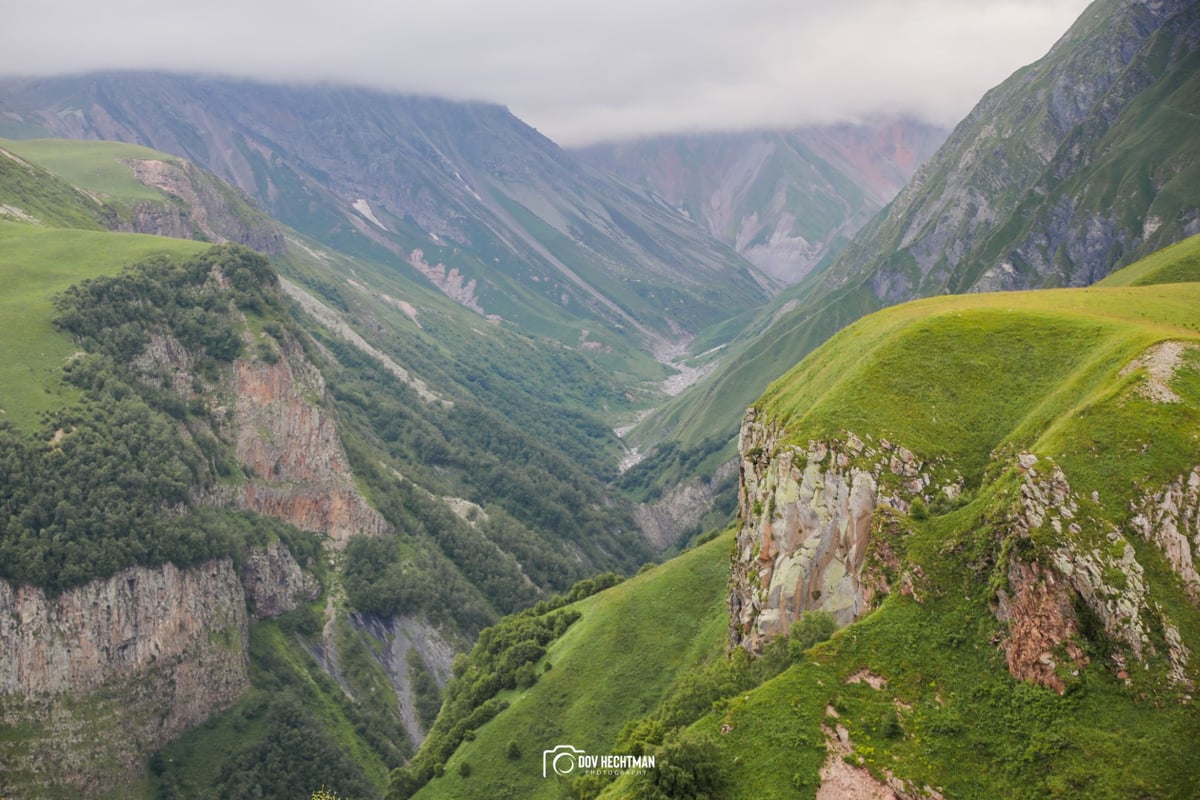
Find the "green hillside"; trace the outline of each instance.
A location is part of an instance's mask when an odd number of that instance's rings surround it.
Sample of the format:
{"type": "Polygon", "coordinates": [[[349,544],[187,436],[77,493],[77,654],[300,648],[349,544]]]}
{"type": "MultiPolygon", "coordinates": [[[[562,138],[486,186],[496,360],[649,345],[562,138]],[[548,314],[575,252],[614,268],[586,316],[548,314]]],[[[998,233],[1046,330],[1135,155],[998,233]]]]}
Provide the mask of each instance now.
{"type": "Polygon", "coordinates": [[[542,778],[542,753],[565,743],[592,753],[610,752],[625,724],[660,704],[685,673],[720,653],[726,630],[725,587],[729,538],[725,535],[568,608],[582,615],[536,664],[536,683],[529,687],[501,692],[498,696],[509,704],[506,710],[467,739],[444,766],[444,776],[436,778],[415,796],[422,798],[559,798],[562,787],[557,780],[542,778]],[[516,742],[519,755],[510,755],[508,742],[516,742]],[[469,777],[462,776],[463,764],[469,765],[469,777]]]}
{"type": "MultiPolygon", "coordinates": [[[[201,796],[233,786],[283,797],[306,763],[332,758],[323,776],[358,796],[378,796],[424,726],[400,719],[397,695],[415,685],[421,707],[435,711],[450,656],[490,623],[606,568],[630,573],[652,557],[621,498],[604,487],[621,449],[600,413],[628,414],[623,385],[659,375],[656,363],[646,375],[610,376],[606,362],[629,364],[628,352],[586,354],[485,319],[392,268],[331,250],[263,218],[189,165],[177,163],[181,195],[197,190],[194,201],[157,194],[151,204],[220,222],[283,248],[271,262],[241,247],[92,229],[102,222],[122,222],[122,202],[141,203],[127,159],[162,160],[153,151],[96,143],[33,142],[24,150],[10,181],[0,183],[0,206],[12,210],[0,222],[0,401],[3,412],[0,496],[0,559],[5,577],[58,592],[134,564],[189,563],[213,555],[241,558],[246,549],[289,534],[271,520],[213,510],[196,498],[236,490],[257,477],[236,463],[227,415],[217,414],[236,357],[257,365],[285,355],[321,375],[312,397],[338,425],[336,437],[363,493],[396,535],[351,540],[322,581],[331,596],[285,620],[253,628],[249,657],[254,691],[238,705],[154,756],[139,795],[201,796]],[[197,367],[182,402],[167,378],[138,371],[137,355],[156,334],[180,341],[197,367]],[[379,661],[404,625],[434,632],[443,649],[396,665],[379,661]],[[313,652],[337,652],[337,668],[318,663],[313,652]],[[206,280],[219,268],[237,287],[206,280]],[[312,743],[306,750],[287,744],[296,735],[312,743]],[[278,770],[254,767],[269,753],[278,770]]],[[[23,747],[58,747],[36,726],[0,735],[6,761],[23,747]]],[[[5,720],[20,718],[20,699],[6,698],[5,720]]],[[[307,563],[317,561],[311,537],[292,538],[288,544],[309,547],[307,563]]]]}
{"type": "Polygon", "coordinates": [[[1109,276],[1096,285],[1101,286],[1139,286],[1143,285],[1196,282],[1200,281],[1200,235],[1196,235],[1165,248],[1109,276]]]}
{"type": "Polygon", "coordinates": [[[139,201],[161,201],[163,197],[161,192],[138,181],[126,162],[132,160],[179,160],[148,148],[123,143],[102,141],[78,142],[61,139],[36,139],[32,140],[0,140],[1,146],[25,159],[36,163],[73,185],[104,197],[128,203],[139,201]]]}
{"type": "MultiPolygon", "coordinates": [[[[840,332],[772,386],[757,405],[758,418],[786,431],[775,452],[813,440],[843,442],[851,431],[868,443],[889,440],[910,448],[942,474],[962,476],[961,496],[939,496],[906,514],[880,510],[867,563],[912,591],[891,591],[868,614],[809,651],[810,640],[778,638],[749,671],[742,651],[720,655],[728,616],[719,597],[695,588],[693,638],[676,642],[685,608],[665,614],[660,648],[639,656],[647,672],[668,671],[673,688],[655,702],[635,679],[613,694],[614,677],[628,669],[624,652],[584,626],[628,614],[672,582],[687,581],[702,557],[724,576],[725,536],[580,605],[584,617],[548,650],[553,669],[528,690],[504,695],[512,705],[477,730],[418,797],[523,796],[629,798],[815,798],[823,767],[859,784],[844,796],[865,796],[889,777],[914,797],[1191,798],[1200,792],[1193,761],[1200,720],[1192,694],[1200,673],[1193,659],[1178,671],[1164,633],[1170,627],[1193,654],[1200,645],[1200,606],[1158,548],[1132,529],[1133,505],[1200,466],[1200,282],[1175,282],[1190,269],[1200,240],[1191,240],[1123,270],[1099,288],[944,297],[913,302],[873,314],[840,332]],[[1078,600],[1079,630],[1069,642],[1083,655],[1074,667],[1061,651],[1063,691],[1012,678],[1001,645],[1008,628],[996,618],[996,598],[1013,562],[1051,564],[1056,554],[1111,551],[1116,540],[1140,566],[1127,572],[1101,554],[1107,590],[1120,594],[1130,581],[1144,581],[1149,645],[1140,664],[1078,600]],[[1024,539],[1009,527],[1020,507],[1021,479],[1012,462],[1020,452],[1061,468],[1078,503],[1077,529],[1042,527],[1024,539]],[[613,779],[541,778],[540,750],[562,742],[596,752],[657,754],[656,772],[613,779]],[[1136,362],[1164,342],[1180,343],[1179,354],[1168,373],[1136,362]],[[1173,390],[1179,400],[1164,403],[1142,392],[1151,385],[1173,390]],[[839,725],[846,738],[844,758],[831,754],[839,725]],[[576,724],[577,709],[591,709],[586,723],[576,724]],[[514,741],[520,757],[505,756],[514,741]]],[[[640,624],[624,624],[625,637],[638,637],[640,624]]]]}
{"type": "Polygon", "coordinates": [[[127,265],[159,255],[185,256],[197,253],[207,244],[149,236],[78,230],[60,230],[0,220],[0,349],[5,354],[0,360],[0,406],[4,411],[4,418],[29,431],[36,426],[42,414],[77,396],[77,391],[61,382],[61,367],[76,349],[68,336],[51,325],[54,310],[50,300],[57,293],[85,279],[115,274],[127,265]]]}
{"type": "Polygon", "coordinates": [[[22,158],[3,146],[6,142],[0,140],[0,210],[0,220],[14,220],[34,224],[90,230],[101,230],[105,228],[101,220],[105,210],[101,203],[69,183],[53,175],[43,167],[22,158]]]}

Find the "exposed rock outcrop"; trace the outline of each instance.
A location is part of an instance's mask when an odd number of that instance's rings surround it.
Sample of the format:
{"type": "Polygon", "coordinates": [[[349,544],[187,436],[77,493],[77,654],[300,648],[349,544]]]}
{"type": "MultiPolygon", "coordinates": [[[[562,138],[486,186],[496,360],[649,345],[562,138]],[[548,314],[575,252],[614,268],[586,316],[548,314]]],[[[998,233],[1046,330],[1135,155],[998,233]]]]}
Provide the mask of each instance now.
{"type": "MultiPolygon", "coordinates": [[[[54,597],[26,584],[15,587],[0,581],[0,639],[5,645],[5,657],[0,663],[0,692],[25,695],[94,689],[110,677],[124,675],[177,658],[194,649],[205,650],[209,634],[228,631],[231,645],[244,644],[247,620],[240,581],[230,561],[213,561],[198,569],[182,570],[169,564],[156,569],[129,568],[106,580],[97,580],[54,597]]],[[[245,663],[236,659],[224,665],[244,672],[245,663]]]]}
{"type": "Polygon", "coordinates": [[[304,573],[281,541],[264,548],[248,553],[240,575],[230,560],[214,560],[186,570],[167,564],[154,568],[134,567],[52,597],[36,587],[0,582],[0,713],[9,735],[0,738],[0,787],[71,787],[89,797],[101,794],[141,774],[147,756],[174,738],[233,705],[248,692],[248,622],[289,611],[315,595],[316,580],[304,573]]]}
{"type": "MultiPolygon", "coordinates": [[[[939,492],[952,499],[962,490],[961,478],[938,459],[927,460],[894,443],[846,434],[841,440],[788,443],[785,430],[749,410],[743,424],[739,444],[741,456],[740,520],[730,588],[730,644],[758,652],[771,638],[786,634],[800,615],[811,610],[827,611],[843,626],[866,614],[878,598],[896,589],[919,600],[920,566],[898,560],[891,545],[906,525],[901,518],[919,498],[928,504],[939,492]]],[[[1024,452],[1013,457],[1010,468],[1019,477],[996,541],[993,612],[1005,626],[999,642],[1012,675],[1061,691],[1088,661],[1083,645],[1086,627],[1099,632],[1110,646],[1109,664],[1120,673],[1128,663],[1160,659],[1171,681],[1189,686],[1189,653],[1176,626],[1150,597],[1145,571],[1133,546],[1110,521],[1082,509],[1062,469],[1050,460],[1024,452]]],[[[1200,470],[1144,497],[1132,522],[1132,528],[1160,546],[1187,586],[1195,592],[1195,547],[1200,546],[1200,470]]]]}
{"type": "Polygon", "coordinates": [[[156,569],[133,568],[51,598],[37,588],[0,583],[0,695],[5,725],[15,734],[0,741],[0,763],[15,771],[6,778],[0,765],[0,785],[71,785],[88,796],[97,795],[140,773],[148,753],[237,701],[248,690],[247,613],[241,583],[230,561],[212,561],[196,569],[181,570],[169,564],[156,569]]]}
{"type": "Polygon", "coordinates": [[[167,203],[142,201],[133,204],[130,219],[117,221],[112,227],[116,230],[178,238],[211,241],[215,243],[234,242],[270,255],[282,255],[285,250],[285,240],[281,230],[264,215],[249,213],[250,201],[236,190],[187,162],[152,159],[131,159],[126,162],[139,182],[163,192],[176,201],[167,203]]]}
{"type": "MultiPolygon", "coordinates": [[[[920,459],[908,449],[884,440],[871,444],[850,433],[843,442],[810,442],[806,448],[782,443],[783,431],[759,420],[753,408],[747,414],[740,433],[741,475],[739,514],[742,524],[732,571],[730,601],[731,622],[730,644],[757,651],[771,638],[785,633],[806,610],[829,611],[840,625],[848,624],[863,615],[884,585],[877,577],[863,575],[873,531],[880,523],[877,505],[907,512],[910,500],[935,487],[936,464],[920,459]]],[[[958,493],[960,483],[952,482],[937,490],[958,493]]]]}
{"type": "Polygon", "coordinates": [[[401,718],[405,731],[415,746],[419,746],[427,733],[419,720],[409,661],[411,651],[415,651],[435,679],[439,687],[443,688],[451,676],[451,665],[456,649],[439,631],[427,622],[411,616],[384,618],[375,615],[355,613],[350,618],[351,623],[361,635],[369,636],[375,644],[369,649],[390,678],[399,703],[401,718]]]}
{"type": "Polygon", "coordinates": [[[1145,572],[1131,543],[1109,523],[1082,512],[1063,471],[1055,464],[1028,453],[1017,456],[1017,467],[1022,479],[1020,495],[1008,526],[1011,546],[1006,564],[1008,586],[997,591],[996,617],[1009,625],[1002,645],[1012,675],[1064,691],[1063,669],[1073,672],[1087,661],[1078,642],[1080,628],[1075,599],[1097,620],[1116,649],[1109,656],[1120,671],[1128,661],[1143,662],[1153,654],[1163,655],[1172,681],[1188,685],[1187,668],[1190,655],[1174,625],[1149,597],[1145,572]],[[1151,627],[1161,627],[1161,635],[1153,635],[1151,627]],[[1042,544],[1035,548],[1031,542],[1041,539],[1042,544]]]}
{"type": "Polygon", "coordinates": [[[305,359],[297,344],[285,343],[283,356],[272,363],[239,359],[235,366],[234,391],[236,396],[237,458],[257,476],[245,485],[239,501],[246,508],[284,520],[299,528],[328,535],[337,546],[355,533],[380,534],[388,530],[388,524],[356,488],[334,420],[320,402],[326,391],[321,374],[305,359]]]}
{"type": "Polygon", "coordinates": [[[1200,467],[1196,467],[1189,475],[1181,477],[1159,491],[1147,493],[1135,506],[1135,514],[1130,523],[1134,530],[1159,547],[1194,598],[1200,599],[1200,576],[1195,565],[1200,559],[1200,467]]]}
{"type": "Polygon", "coordinates": [[[312,575],[304,571],[283,542],[274,541],[261,550],[251,551],[246,557],[241,568],[241,579],[247,607],[252,619],[257,620],[276,617],[316,599],[321,589],[319,581],[312,575]]]}
{"type": "Polygon", "coordinates": [[[686,530],[698,524],[713,507],[713,501],[721,486],[736,473],[738,466],[737,459],[732,459],[717,468],[711,478],[699,479],[673,487],[654,503],[640,503],[634,509],[634,516],[639,528],[655,549],[660,552],[674,544],[686,530]]]}

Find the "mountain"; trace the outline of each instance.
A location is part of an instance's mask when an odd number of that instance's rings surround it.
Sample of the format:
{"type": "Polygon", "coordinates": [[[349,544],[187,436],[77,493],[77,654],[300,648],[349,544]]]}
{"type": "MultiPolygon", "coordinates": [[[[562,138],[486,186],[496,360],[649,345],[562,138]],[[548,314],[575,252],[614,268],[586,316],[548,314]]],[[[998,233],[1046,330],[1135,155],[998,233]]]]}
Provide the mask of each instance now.
{"type": "Polygon", "coordinates": [[[193,797],[239,785],[264,790],[324,765],[362,796],[374,796],[429,728],[455,655],[495,620],[607,569],[629,573],[654,555],[623,497],[606,487],[620,452],[616,437],[590,409],[622,395],[586,355],[488,323],[434,289],[378,264],[332,251],[250,208],[241,193],[175,156],[121,144],[38,140],[6,143],[0,150],[0,273],[4,281],[0,402],[0,607],[4,607],[0,683],[0,783],[6,794],[99,796],[138,779],[193,797]],[[281,773],[243,771],[295,735],[310,745],[271,756],[281,773]],[[208,739],[166,759],[152,755],[189,729],[208,739]],[[228,241],[232,237],[277,247],[281,279],[264,256],[228,241]],[[135,226],[224,244],[121,232],[135,226]]]}
{"type": "MultiPolygon", "coordinates": [[[[441,751],[442,765],[414,797],[784,798],[827,797],[1192,797],[1199,790],[1191,745],[1200,731],[1194,691],[1200,676],[1200,580],[1193,565],[1200,554],[1200,450],[1200,333],[1194,312],[1200,297],[1200,236],[1113,274],[1104,286],[934,298],[898,305],[864,318],[836,335],[770,387],[744,418],[739,449],[740,516],[733,531],[585,601],[547,613],[582,615],[531,655],[527,681],[495,694],[496,703],[458,746],[441,751]],[[630,764],[589,776],[578,760],[544,779],[542,758],[566,744],[592,755],[653,756],[652,769],[630,764]],[[729,575],[724,607],[707,590],[729,575]],[[657,625],[668,646],[649,646],[646,630],[657,625]]],[[[531,616],[472,653],[449,697],[483,682],[508,655],[523,651],[515,631],[532,626],[531,616]]],[[[394,776],[392,797],[410,796],[410,772],[394,776]]]]}
{"type": "Polygon", "coordinates": [[[1150,3],[1107,0],[1093,4],[1042,59],[1023,69],[986,94],[890,208],[829,271],[830,286],[869,283],[871,292],[883,303],[940,293],[1091,284],[1115,269],[1200,230],[1200,204],[1195,190],[1200,151],[1191,114],[1200,98],[1200,14],[1190,1],[1150,3]]]}
{"type": "Polygon", "coordinates": [[[1048,54],[990,91],[886,209],[825,269],[778,296],[765,311],[749,319],[743,334],[727,336],[703,361],[718,361],[703,381],[662,406],[629,435],[644,450],[658,441],[673,440],[688,448],[715,434],[730,442],[735,434],[731,411],[745,407],[787,366],[863,315],[901,301],[941,293],[1090,284],[1135,259],[1200,230],[1200,146],[1189,113],[1200,98],[1200,16],[1191,2],[1146,3],[1105,0],[1093,3],[1048,54]]]}
{"type": "Polygon", "coordinates": [[[616,352],[628,363],[683,341],[705,327],[762,303],[774,288],[772,281],[669,207],[577,161],[499,106],[394,95],[339,87],[293,87],[174,75],[122,73],[0,82],[0,135],[106,139],[137,143],[182,156],[240,187],[277,219],[333,248],[428,282],[482,317],[568,344],[616,352]]]}
{"type": "Polygon", "coordinates": [[[575,151],[582,160],[607,169],[634,184],[644,187],[704,226],[715,236],[780,283],[790,286],[829,261],[878,210],[891,201],[946,137],[948,131],[909,119],[879,119],[860,124],[846,123],[782,131],[659,137],[622,144],[601,144],[575,151]]]}

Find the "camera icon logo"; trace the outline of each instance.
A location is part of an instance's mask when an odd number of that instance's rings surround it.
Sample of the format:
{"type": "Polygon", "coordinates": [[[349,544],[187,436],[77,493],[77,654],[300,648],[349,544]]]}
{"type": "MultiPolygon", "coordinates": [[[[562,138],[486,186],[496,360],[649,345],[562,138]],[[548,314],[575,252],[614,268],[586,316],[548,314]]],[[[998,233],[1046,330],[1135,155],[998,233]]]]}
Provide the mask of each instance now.
{"type": "Polygon", "coordinates": [[[543,751],[543,777],[547,777],[551,774],[568,775],[575,769],[578,756],[583,755],[585,751],[566,744],[556,746],[552,749],[543,751]]]}

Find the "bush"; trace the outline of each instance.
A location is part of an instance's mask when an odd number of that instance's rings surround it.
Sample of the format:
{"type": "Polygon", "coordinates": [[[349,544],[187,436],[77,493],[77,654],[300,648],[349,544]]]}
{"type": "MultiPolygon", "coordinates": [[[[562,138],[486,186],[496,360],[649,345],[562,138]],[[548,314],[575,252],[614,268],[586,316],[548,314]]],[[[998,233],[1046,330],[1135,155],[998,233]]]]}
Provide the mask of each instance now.
{"type": "Polygon", "coordinates": [[[805,652],[814,646],[830,638],[837,628],[836,621],[830,613],[823,611],[811,611],[805,613],[793,624],[789,639],[789,654],[794,662],[802,659],[805,652]]]}
{"type": "Polygon", "coordinates": [[[922,521],[928,519],[929,515],[929,510],[927,505],[922,497],[918,496],[911,501],[909,511],[910,516],[915,520],[922,521]]]}
{"type": "Polygon", "coordinates": [[[695,736],[685,731],[679,737],[667,740],[656,752],[656,768],[640,778],[643,785],[639,796],[657,800],[708,800],[721,796],[722,773],[720,769],[721,757],[720,750],[713,741],[695,736]]]}

